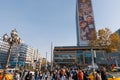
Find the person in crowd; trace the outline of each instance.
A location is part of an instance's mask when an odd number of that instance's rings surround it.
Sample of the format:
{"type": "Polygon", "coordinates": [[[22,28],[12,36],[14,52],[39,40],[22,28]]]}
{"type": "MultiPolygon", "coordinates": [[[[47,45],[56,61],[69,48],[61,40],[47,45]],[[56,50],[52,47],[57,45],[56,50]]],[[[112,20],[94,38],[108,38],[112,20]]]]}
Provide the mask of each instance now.
{"type": "Polygon", "coordinates": [[[39,76],[40,80],[42,80],[43,75],[41,70],[40,72],[39,70],[39,76]]]}
{"type": "Polygon", "coordinates": [[[64,67],[62,70],[61,68],[60,75],[60,80],[67,80],[65,75],[66,75],[64,67]]]}
{"type": "Polygon", "coordinates": [[[52,79],[55,80],[57,80],[57,72],[59,72],[55,69],[53,73],[52,79]]]}
{"type": "Polygon", "coordinates": [[[70,74],[70,72],[68,68],[66,68],[66,76],[67,80],[69,80],[70,74]]]}
{"type": "Polygon", "coordinates": [[[22,78],[24,75],[24,70],[22,69],[21,68],[19,72],[20,76],[21,80],[22,80],[22,78]]]}
{"type": "Polygon", "coordinates": [[[71,73],[72,73],[72,78],[73,80],[77,80],[77,70],[75,70],[73,69],[71,73]]]}
{"type": "Polygon", "coordinates": [[[93,80],[96,80],[96,71],[93,67],[92,69],[93,73],[92,71],[93,80]]]}
{"type": "Polygon", "coordinates": [[[31,77],[30,72],[29,70],[26,76],[25,75],[25,80],[31,80],[31,77]]]}
{"type": "Polygon", "coordinates": [[[104,67],[102,67],[101,70],[101,76],[102,80],[107,80],[106,72],[106,68],[104,67]]]}
{"type": "Polygon", "coordinates": [[[56,80],[60,80],[60,70],[58,70],[56,76],[56,80]]]}
{"type": "Polygon", "coordinates": [[[0,80],[2,80],[2,73],[0,71],[0,80]]]}
{"type": "Polygon", "coordinates": [[[82,70],[80,68],[77,75],[78,76],[78,80],[84,80],[84,74],[82,70]]]}
{"type": "Polygon", "coordinates": [[[88,70],[85,70],[84,73],[84,80],[89,80],[88,70]]]}
{"type": "Polygon", "coordinates": [[[96,80],[102,80],[100,71],[98,69],[96,72],[96,80]]]}
{"type": "Polygon", "coordinates": [[[48,76],[47,72],[45,72],[45,80],[47,80],[48,76]]]}
{"type": "Polygon", "coordinates": [[[15,70],[13,77],[14,80],[20,80],[20,75],[18,71],[19,70],[15,70]]]}
{"type": "Polygon", "coordinates": [[[39,72],[37,68],[35,71],[34,78],[35,76],[35,80],[38,80],[39,78],[39,72]]]}

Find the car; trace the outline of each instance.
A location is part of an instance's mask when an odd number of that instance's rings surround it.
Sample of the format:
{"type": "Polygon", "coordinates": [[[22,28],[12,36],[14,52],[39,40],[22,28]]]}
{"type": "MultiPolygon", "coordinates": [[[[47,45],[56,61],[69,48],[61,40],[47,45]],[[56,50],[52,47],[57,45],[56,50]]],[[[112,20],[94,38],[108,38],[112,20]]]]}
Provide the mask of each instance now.
{"type": "MultiPolygon", "coordinates": [[[[107,80],[120,80],[120,76],[116,76],[112,74],[107,72],[106,74],[107,76],[107,80]]],[[[91,80],[95,80],[94,79],[93,73],[90,73],[88,78],[91,80]]]]}
{"type": "Polygon", "coordinates": [[[120,71],[120,67],[114,67],[112,70],[112,72],[119,72],[120,71]]]}
{"type": "MultiPolygon", "coordinates": [[[[6,80],[13,80],[13,74],[8,74],[8,73],[4,76],[8,79],[6,80]]],[[[2,75],[3,77],[2,73],[0,76],[0,80],[2,80],[2,75]]]]}
{"type": "MultiPolygon", "coordinates": [[[[8,69],[7,68],[5,77],[10,80],[13,80],[13,77],[14,69],[8,69]]],[[[1,69],[0,72],[0,80],[2,80],[3,72],[5,70],[1,69]]]]}

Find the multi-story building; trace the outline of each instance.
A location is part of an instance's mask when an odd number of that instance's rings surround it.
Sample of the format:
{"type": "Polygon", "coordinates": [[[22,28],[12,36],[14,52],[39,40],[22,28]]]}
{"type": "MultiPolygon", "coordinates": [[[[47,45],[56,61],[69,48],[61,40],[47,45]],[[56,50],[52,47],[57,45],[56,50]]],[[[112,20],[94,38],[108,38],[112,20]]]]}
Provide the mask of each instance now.
{"type": "Polygon", "coordinates": [[[9,44],[2,41],[2,38],[0,38],[0,67],[4,67],[7,59],[8,50],[9,48],[9,44]]]}
{"type": "Polygon", "coordinates": [[[92,51],[91,48],[92,47],[86,46],[58,46],[60,47],[56,47],[54,48],[53,63],[56,65],[65,65],[63,66],[67,65],[65,66],[76,64],[84,66],[84,65],[88,65],[92,64],[92,60],[93,61],[97,64],[101,65],[110,64],[108,65],[115,64],[119,64],[120,66],[120,59],[119,61],[120,57],[120,53],[118,52],[110,53],[106,53],[105,50],[98,47],[94,47],[92,51]],[[92,56],[94,55],[94,60],[92,56]]]}
{"type": "Polygon", "coordinates": [[[53,58],[53,62],[54,64],[63,65],[67,65],[65,64],[69,65],[67,64],[73,64],[77,63],[77,58],[76,54],[77,56],[77,51],[72,47],[68,46],[70,47],[65,46],[67,47],[63,46],[65,47],[55,47],[54,50],[53,54],[54,53],[53,58]]]}
{"type": "MultiPolygon", "coordinates": [[[[34,61],[41,62],[38,60],[41,60],[41,56],[39,51],[38,50],[38,49],[33,48],[28,45],[27,45],[23,43],[24,44],[17,45],[13,45],[12,52],[9,63],[9,67],[14,67],[19,66],[19,67],[27,65],[34,66],[34,61]]],[[[2,41],[2,38],[0,38],[0,65],[4,67],[7,59],[9,47],[9,44],[5,42],[2,41]]]]}
{"type": "Polygon", "coordinates": [[[119,36],[120,38],[120,30],[119,28],[116,32],[119,36]]]}
{"type": "MultiPolygon", "coordinates": [[[[38,49],[33,48],[28,45],[24,44],[20,44],[22,45],[19,45],[17,51],[15,51],[19,54],[13,55],[17,57],[11,58],[15,60],[17,64],[17,65],[22,66],[29,65],[30,66],[34,66],[34,61],[38,61],[39,59],[40,54],[38,50],[38,49]],[[18,60],[16,60],[16,59],[17,59],[18,60]]],[[[12,62],[11,60],[9,61],[12,62]]],[[[12,56],[12,57],[13,57],[14,56],[12,56]]]]}

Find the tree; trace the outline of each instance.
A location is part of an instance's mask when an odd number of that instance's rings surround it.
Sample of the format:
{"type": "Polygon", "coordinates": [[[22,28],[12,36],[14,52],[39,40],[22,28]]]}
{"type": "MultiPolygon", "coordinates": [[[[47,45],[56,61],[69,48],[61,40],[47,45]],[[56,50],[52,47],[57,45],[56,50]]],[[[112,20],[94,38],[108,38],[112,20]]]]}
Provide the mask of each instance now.
{"type": "MultiPolygon", "coordinates": [[[[120,48],[120,38],[118,34],[116,33],[112,33],[109,28],[106,28],[98,30],[98,33],[93,33],[96,34],[96,39],[95,37],[94,39],[95,36],[93,35],[93,39],[92,38],[89,42],[89,45],[93,47],[98,47],[103,49],[103,51],[104,49],[106,53],[118,51],[120,48]]],[[[105,56],[103,52],[103,54],[105,59],[106,59],[108,65],[108,59],[107,61],[108,56],[105,56]]]]}
{"type": "Polygon", "coordinates": [[[109,50],[111,42],[110,39],[111,41],[110,36],[112,33],[110,30],[111,29],[106,28],[104,29],[100,29],[98,32],[97,42],[98,46],[103,47],[105,48],[106,52],[109,52],[109,50]]]}
{"type": "Polygon", "coordinates": [[[89,46],[92,48],[98,45],[97,42],[98,42],[97,39],[97,33],[94,31],[93,30],[90,34],[89,46]]]}
{"type": "Polygon", "coordinates": [[[110,35],[110,39],[111,43],[110,48],[110,52],[114,52],[119,50],[120,48],[120,38],[118,34],[116,33],[114,33],[110,35]]]}
{"type": "Polygon", "coordinates": [[[117,33],[113,33],[109,30],[111,29],[106,28],[104,29],[100,29],[98,32],[98,36],[97,40],[98,46],[103,47],[104,47],[107,53],[109,52],[118,51],[118,50],[120,47],[120,38],[118,34],[117,33]]]}

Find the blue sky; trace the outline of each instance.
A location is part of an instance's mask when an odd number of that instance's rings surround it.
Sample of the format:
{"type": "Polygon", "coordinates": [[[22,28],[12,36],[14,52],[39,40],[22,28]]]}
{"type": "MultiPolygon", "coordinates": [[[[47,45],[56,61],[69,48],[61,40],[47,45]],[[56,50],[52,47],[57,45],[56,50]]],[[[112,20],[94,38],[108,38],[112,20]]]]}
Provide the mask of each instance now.
{"type": "MultiPolygon", "coordinates": [[[[4,33],[10,33],[12,29],[16,28],[19,34],[19,35],[25,43],[31,46],[31,47],[38,48],[41,54],[45,57],[46,52],[50,53],[47,55],[50,56],[51,48],[51,41],[53,44],[53,46],[76,46],[77,42],[76,35],[76,24],[75,20],[76,4],[76,0],[0,0],[0,36],[3,36],[4,33]]],[[[101,29],[107,27],[113,32],[120,28],[119,25],[120,27],[120,0],[92,0],[94,15],[96,30],[101,29]]]]}

